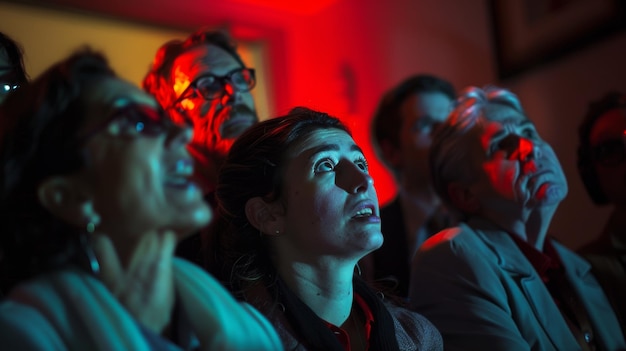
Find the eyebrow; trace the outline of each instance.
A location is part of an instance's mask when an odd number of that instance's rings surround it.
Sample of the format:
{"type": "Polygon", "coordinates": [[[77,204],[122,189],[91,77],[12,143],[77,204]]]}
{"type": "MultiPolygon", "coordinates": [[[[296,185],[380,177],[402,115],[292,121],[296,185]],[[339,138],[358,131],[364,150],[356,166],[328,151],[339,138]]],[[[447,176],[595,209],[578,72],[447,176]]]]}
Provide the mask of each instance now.
{"type": "MultiPolygon", "coordinates": [[[[507,132],[505,128],[504,128],[499,131],[493,135],[492,134],[491,140],[496,140],[500,138],[501,136],[507,132]]],[[[534,123],[530,120],[526,119],[524,120],[518,124],[518,127],[525,127],[528,125],[530,125],[534,127],[534,123]]],[[[500,123],[504,124],[510,123],[510,120],[504,120],[504,121],[500,123]]]]}
{"type": "MultiPolygon", "coordinates": [[[[309,160],[314,158],[317,154],[328,151],[339,151],[340,149],[339,145],[337,144],[324,144],[307,150],[309,160]]],[[[359,152],[363,155],[363,152],[361,148],[357,145],[356,144],[352,144],[350,148],[350,151],[355,151],[359,152]]]]}

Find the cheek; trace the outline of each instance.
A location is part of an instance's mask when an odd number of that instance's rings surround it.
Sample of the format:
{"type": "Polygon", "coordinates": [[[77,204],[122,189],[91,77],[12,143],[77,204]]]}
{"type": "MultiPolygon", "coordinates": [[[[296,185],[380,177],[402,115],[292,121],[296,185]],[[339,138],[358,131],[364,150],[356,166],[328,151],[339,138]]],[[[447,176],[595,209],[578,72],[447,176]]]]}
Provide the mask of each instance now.
{"type": "Polygon", "coordinates": [[[495,191],[506,196],[514,196],[517,171],[515,166],[506,162],[501,161],[497,162],[491,162],[483,164],[483,169],[490,183],[493,187],[495,191]]]}
{"type": "Polygon", "coordinates": [[[251,93],[248,92],[248,93],[243,94],[242,99],[243,103],[252,109],[254,109],[254,99],[251,93]]]}

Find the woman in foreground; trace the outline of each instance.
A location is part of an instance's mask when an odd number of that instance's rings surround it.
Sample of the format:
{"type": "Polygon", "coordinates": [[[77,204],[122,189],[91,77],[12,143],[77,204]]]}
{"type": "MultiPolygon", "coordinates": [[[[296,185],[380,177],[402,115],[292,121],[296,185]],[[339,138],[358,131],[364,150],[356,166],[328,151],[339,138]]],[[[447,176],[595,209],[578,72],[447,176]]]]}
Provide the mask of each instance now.
{"type": "Polygon", "coordinates": [[[277,328],[287,350],[442,350],[441,335],[424,317],[393,304],[367,286],[354,272],[359,259],[382,245],[377,195],[362,151],[355,143],[347,129],[338,119],[304,108],[296,108],[287,115],[262,122],[252,127],[236,140],[220,173],[216,194],[222,216],[232,225],[224,237],[222,249],[226,256],[226,262],[232,264],[231,287],[242,298],[263,312],[277,328]]]}
{"type": "Polygon", "coordinates": [[[0,307],[0,346],[13,350],[273,350],[281,347],[276,333],[264,317],[247,305],[238,303],[211,277],[198,268],[173,256],[177,241],[208,223],[212,215],[197,186],[190,179],[194,166],[185,148],[191,137],[190,130],[173,124],[150,96],[131,84],[116,77],[102,56],[85,50],[75,54],[53,66],[27,86],[10,95],[0,109],[0,242],[0,280],[2,291],[7,294],[0,307]]]}

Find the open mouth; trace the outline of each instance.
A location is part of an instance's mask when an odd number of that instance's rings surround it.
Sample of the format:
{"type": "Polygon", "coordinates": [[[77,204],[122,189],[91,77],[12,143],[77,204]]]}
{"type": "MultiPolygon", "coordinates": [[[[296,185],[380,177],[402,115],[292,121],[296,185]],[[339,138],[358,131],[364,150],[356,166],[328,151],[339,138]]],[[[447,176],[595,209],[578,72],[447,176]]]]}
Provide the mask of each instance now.
{"type": "Polygon", "coordinates": [[[351,218],[366,218],[370,217],[374,215],[374,212],[372,208],[364,208],[360,210],[351,218]]]}

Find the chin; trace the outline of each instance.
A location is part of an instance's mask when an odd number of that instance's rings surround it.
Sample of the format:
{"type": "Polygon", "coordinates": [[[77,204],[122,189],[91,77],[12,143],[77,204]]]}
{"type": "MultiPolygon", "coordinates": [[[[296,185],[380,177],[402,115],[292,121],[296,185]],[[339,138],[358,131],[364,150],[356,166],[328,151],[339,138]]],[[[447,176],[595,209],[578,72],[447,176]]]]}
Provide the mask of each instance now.
{"type": "Polygon", "coordinates": [[[197,232],[208,225],[213,218],[213,214],[211,209],[206,205],[205,208],[187,212],[177,217],[177,223],[173,224],[172,228],[176,233],[179,240],[187,237],[197,232]]]}

